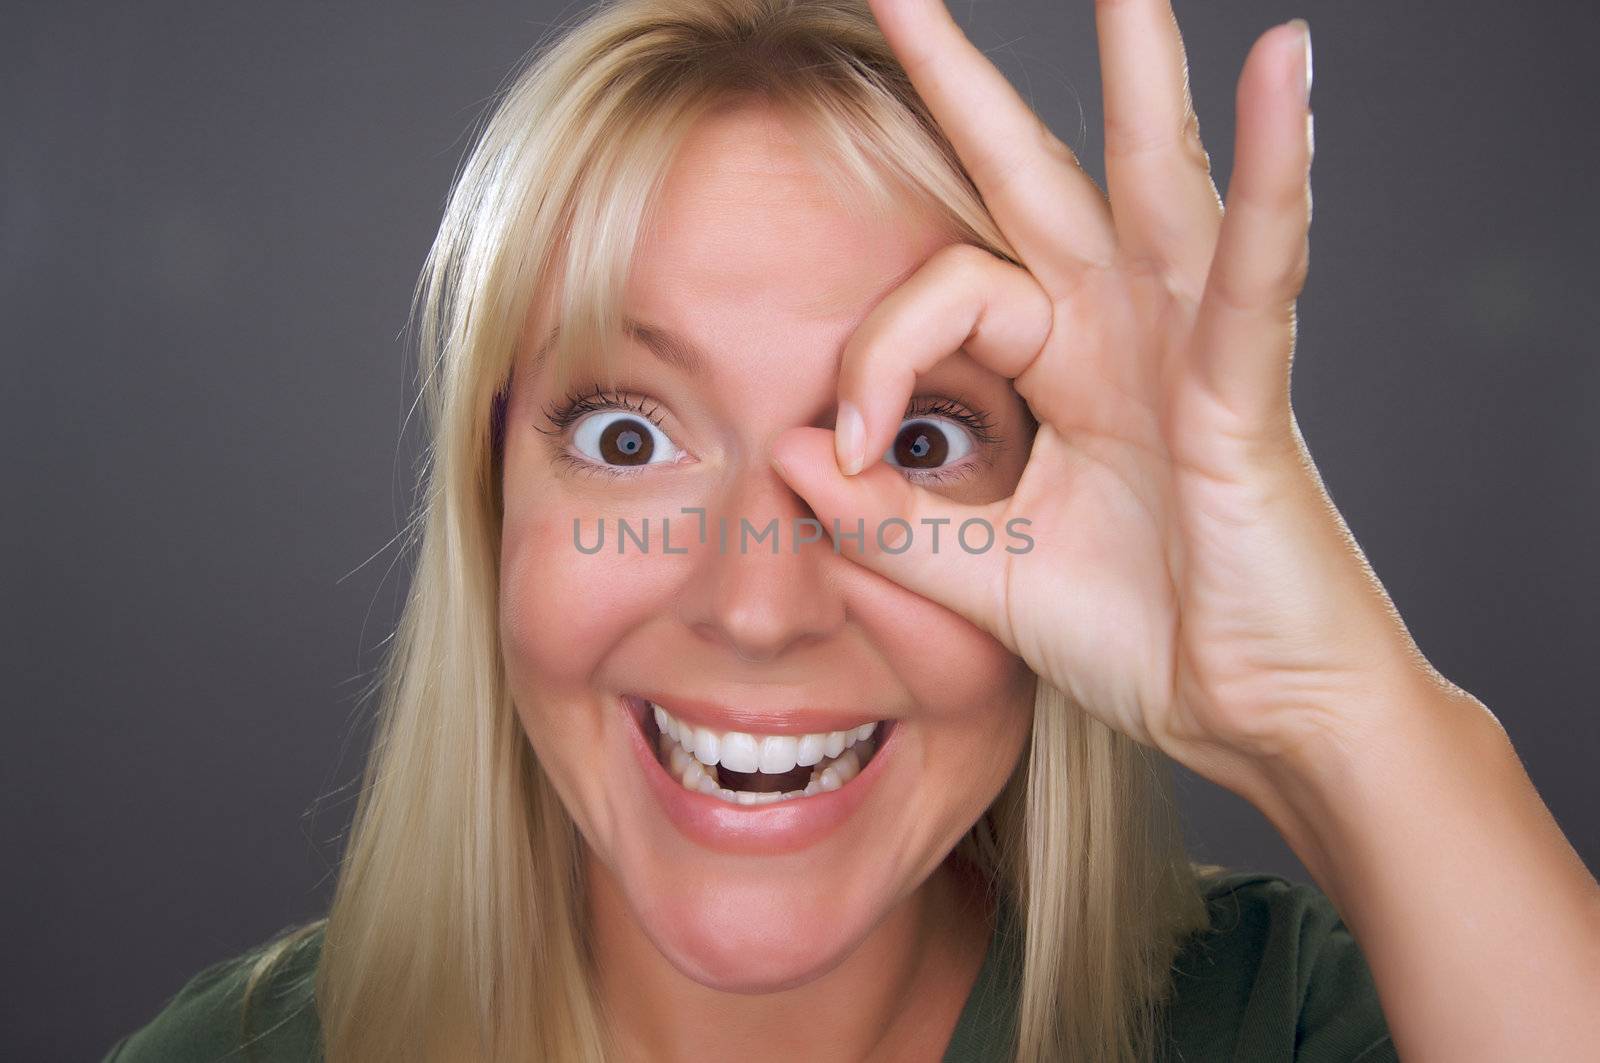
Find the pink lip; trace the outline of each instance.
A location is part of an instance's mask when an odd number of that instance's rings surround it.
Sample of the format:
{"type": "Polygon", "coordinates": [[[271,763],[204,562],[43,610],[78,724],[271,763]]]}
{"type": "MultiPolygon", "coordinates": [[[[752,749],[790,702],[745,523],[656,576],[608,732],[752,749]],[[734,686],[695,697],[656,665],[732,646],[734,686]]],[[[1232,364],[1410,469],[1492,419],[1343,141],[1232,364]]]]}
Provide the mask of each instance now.
{"type": "Polygon", "coordinates": [[[731,854],[778,855],[801,850],[815,844],[842,825],[863,803],[899,745],[894,739],[900,727],[891,725],[881,745],[858,775],[837,790],[760,806],[731,805],[718,798],[687,790],[667,773],[647,743],[644,716],[649,709],[644,699],[624,694],[618,702],[627,718],[629,741],[641,771],[667,816],[686,837],[708,849],[731,854]]]}
{"type": "Polygon", "coordinates": [[[763,709],[730,706],[707,700],[670,696],[647,691],[638,696],[659,706],[674,717],[682,721],[724,731],[733,730],[764,734],[791,735],[849,730],[884,718],[823,708],[763,709]]]}

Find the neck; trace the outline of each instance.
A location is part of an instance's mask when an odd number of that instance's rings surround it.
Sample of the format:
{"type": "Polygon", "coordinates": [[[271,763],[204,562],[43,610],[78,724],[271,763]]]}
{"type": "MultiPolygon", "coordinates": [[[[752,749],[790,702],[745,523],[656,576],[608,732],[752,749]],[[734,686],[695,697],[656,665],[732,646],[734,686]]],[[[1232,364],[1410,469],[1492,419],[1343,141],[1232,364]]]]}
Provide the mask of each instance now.
{"type": "Polygon", "coordinates": [[[614,877],[584,845],[585,890],[598,992],[622,1059],[670,1063],[732,1058],[838,1058],[864,1060],[939,1060],[974,983],[989,942],[989,910],[976,877],[951,857],[894,909],[839,965],[806,984],[770,994],[732,994],[705,987],[684,976],[662,956],[637,924],[614,877]]]}

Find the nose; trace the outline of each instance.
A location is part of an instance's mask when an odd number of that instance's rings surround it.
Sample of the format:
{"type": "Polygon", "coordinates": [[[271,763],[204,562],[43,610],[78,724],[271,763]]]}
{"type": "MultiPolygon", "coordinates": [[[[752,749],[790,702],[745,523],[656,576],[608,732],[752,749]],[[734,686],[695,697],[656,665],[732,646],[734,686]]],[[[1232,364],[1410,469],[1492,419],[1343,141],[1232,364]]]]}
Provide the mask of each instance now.
{"type": "Polygon", "coordinates": [[[837,632],[845,622],[844,602],[837,585],[837,567],[851,562],[836,554],[826,528],[820,526],[808,505],[764,462],[752,463],[707,510],[703,556],[680,602],[680,614],[700,638],[722,645],[747,662],[767,662],[797,647],[822,641],[837,632]]]}

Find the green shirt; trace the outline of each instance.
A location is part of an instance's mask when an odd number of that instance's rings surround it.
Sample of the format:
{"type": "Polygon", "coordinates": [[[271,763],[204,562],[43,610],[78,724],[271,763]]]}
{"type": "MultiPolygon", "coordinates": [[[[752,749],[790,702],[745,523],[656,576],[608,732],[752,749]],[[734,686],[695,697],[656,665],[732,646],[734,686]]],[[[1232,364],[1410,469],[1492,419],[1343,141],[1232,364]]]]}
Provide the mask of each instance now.
{"type": "MultiPolygon", "coordinates": [[[[1193,938],[1174,961],[1174,995],[1168,1006],[1164,1063],[1224,1060],[1317,1063],[1394,1063],[1397,1059],[1369,972],[1357,945],[1328,900],[1317,889],[1265,874],[1233,873],[1208,881],[1206,889],[1212,929],[1193,938]]],[[[308,993],[321,945],[320,933],[307,939],[258,996],[253,1015],[253,1054],[242,1051],[239,1006],[253,953],[226,960],[195,975],[149,1024],[113,1045],[104,1063],[212,1063],[221,1059],[282,1063],[320,1060],[317,1020],[308,993]]],[[[1009,905],[1002,905],[986,956],[944,1056],[944,1063],[988,1063],[1006,1060],[1020,975],[1020,935],[1009,905]]]]}

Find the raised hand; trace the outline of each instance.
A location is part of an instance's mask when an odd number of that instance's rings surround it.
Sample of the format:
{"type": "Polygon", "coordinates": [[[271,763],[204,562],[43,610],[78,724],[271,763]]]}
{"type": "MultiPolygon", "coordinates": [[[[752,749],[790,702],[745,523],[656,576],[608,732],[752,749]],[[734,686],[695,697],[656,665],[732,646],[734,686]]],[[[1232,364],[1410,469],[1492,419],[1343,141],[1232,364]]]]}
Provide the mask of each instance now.
{"type": "Polygon", "coordinates": [[[1370,962],[1396,1046],[1404,1059],[1574,1058],[1600,1043],[1600,889],[1544,806],[1494,715],[1425,661],[1325,491],[1296,426],[1288,392],[1297,300],[1307,269],[1311,145],[1309,54],[1302,24],[1276,26],[1254,43],[1238,83],[1236,152],[1225,212],[1217,200],[1189,101],[1183,47],[1167,0],[1099,0],[1096,6],[1104,81],[1109,201],[934,0],[870,0],[883,32],[971,174],[1022,267],[972,247],[947,247],[872,310],[844,349],[836,430],[792,428],[773,444],[774,465],[826,523],[984,519],[997,528],[1024,517],[1036,544],[1029,553],[932,551],[928,535],[897,543],[867,535],[859,561],[984,627],[1093,715],[1243,795],[1267,815],[1339,908],[1370,962]],[[918,372],[958,349],[1012,380],[1040,424],[1014,495],[981,508],[955,505],[878,461],[900,424],[918,372]]]}
{"type": "Polygon", "coordinates": [[[870,535],[861,562],[960,613],[991,633],[1097,717],[1235,789],[1251,789],[1252,761],[1314,738],[1360,734],[1384,723],[1371,714],[1400,685],[1435,681],[1323,489],[1296,427],[1288,398],[1296,303],[1307,269],[1311,152],[1309,40],[1303,22],[1275,27],[1255,42],[1239,78],[1236,158],[1225,212],[1217,195],[1190,101],[1183,44],[1167,0],[1107,0],[1096,6],[1104,78],[1107,197],[935,0],[873,0],[884,34],[970,172],[1023,268],[969,245],[947,246],[877,306],[851,338],[842,359],[837,430],[792,429],[773,448],[780,470],[822,517],[965,520],[980,515],[997,528],[1024,517],[1035,543],[1029,553],[932,551],[922,535],[900,554],[877,550],[870,535]],[[960,506],[876,462],[895,436],[918,374],[958,349],[1013,381],[1040,424],[1027,465],[1013,496],[986,507],[960,506]]]}

